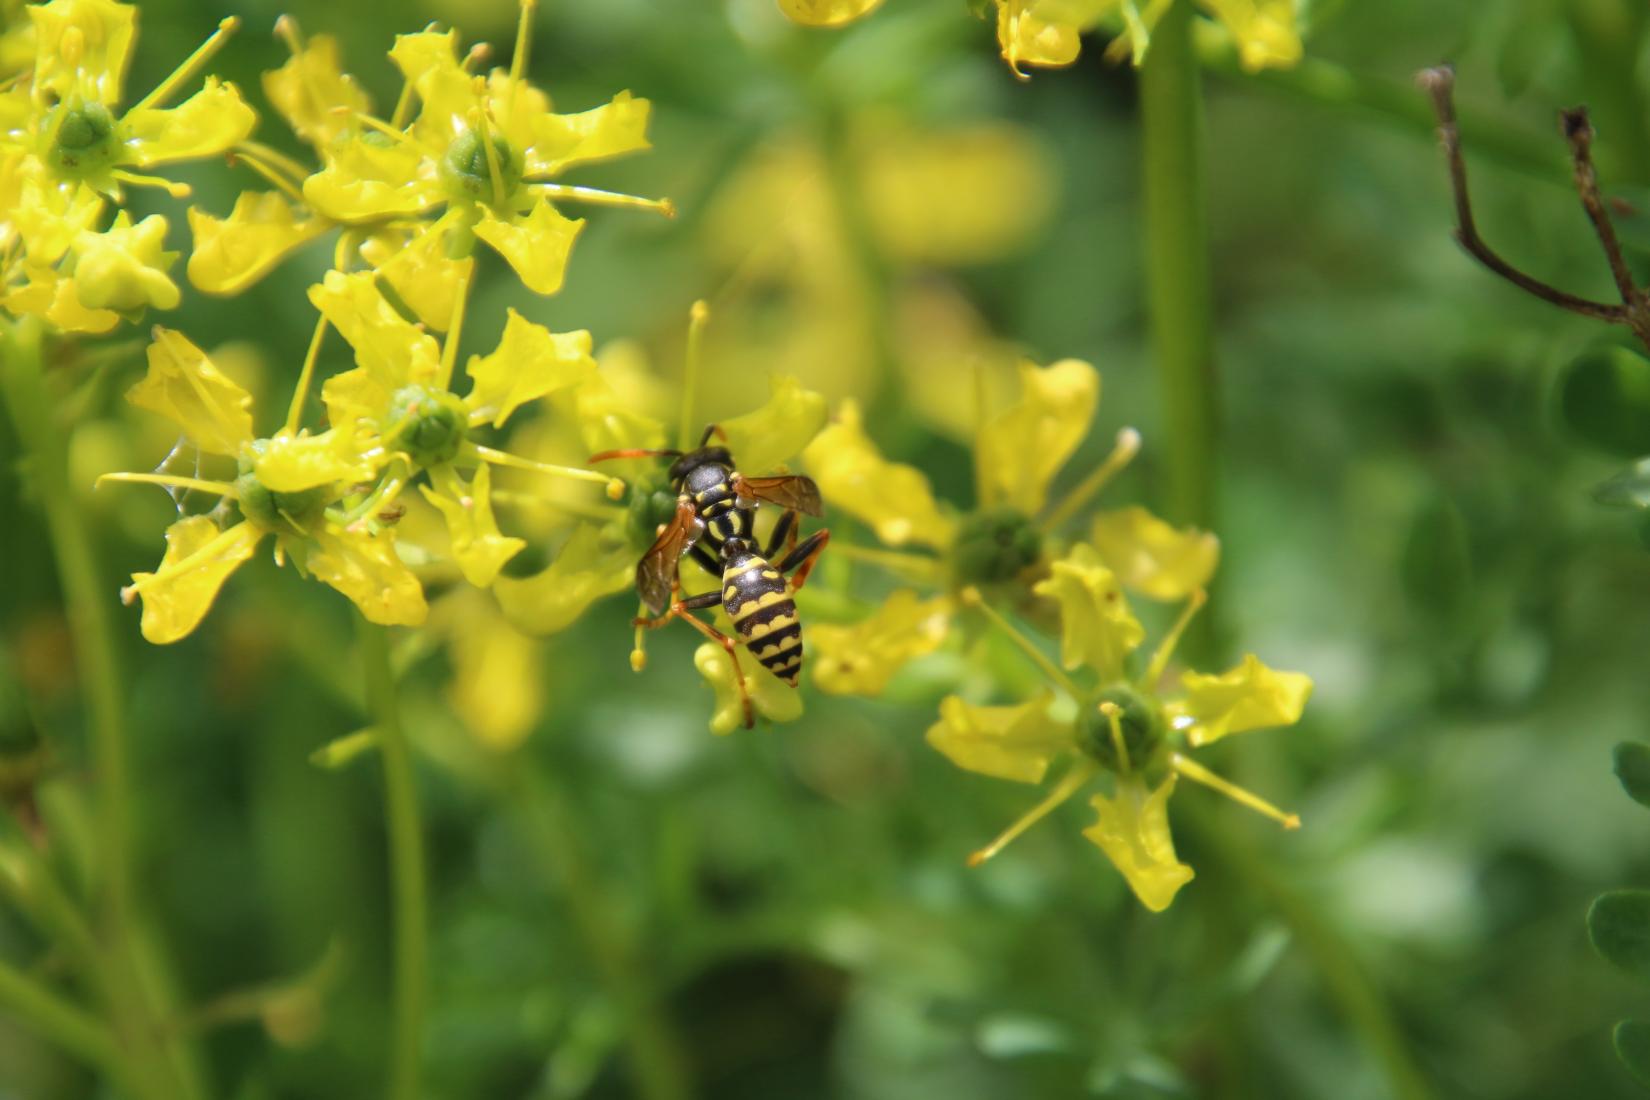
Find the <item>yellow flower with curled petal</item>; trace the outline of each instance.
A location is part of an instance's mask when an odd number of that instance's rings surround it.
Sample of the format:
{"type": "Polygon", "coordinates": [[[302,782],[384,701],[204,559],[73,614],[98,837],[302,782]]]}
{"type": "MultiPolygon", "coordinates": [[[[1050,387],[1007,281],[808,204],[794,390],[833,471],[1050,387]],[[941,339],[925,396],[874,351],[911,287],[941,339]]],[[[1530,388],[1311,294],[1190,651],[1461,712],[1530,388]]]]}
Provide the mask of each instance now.
{"type": "MultiPolygon", "coordinates": [[[[1048,488],[1088,434],[1100,398],[1100,376],[1090,364],[1070,358],[1045,368],[1026,362],[1019,369],[1019,398],[986,420],[975,433],[976,508],[959,516],[940,506],[925,475],[913,467],[886,460],[863,430],[857,405],[845,401],[836,418],[804,451],[803,462],[830,507],[867,523],[894,552],[853,548],[846,551],[887,567],[903,578],[954,591],[970,586],[1030,586],[1053,571],[1053,584],[1068,585],[1074,598],[1084,590],[1084,577],[1048,563],[1050,538],[1131,461],[1140,446],[1137,432],[1123,429],[1111,454],[1092,468],[1070,492],[1051,506],[1048,488]]],[[[1218,542],[1207,532],[1176,529],[1139,506],[1096,520],[1092,564],[1131,589],[1156,599],[1177,600],[1207,585],[1218,561],[1218,542]]],[[[827,635],[819,649],[827,659],[853,660],[853,652],[834,648],[859,639],[827,635]]],[[[891,652],[889,674],[898,669],[899,655],[891,652]]]]}
{"type": "Polygon", "coordinates": [[[277,193],[242,192],[228,218],[218,219],[197,208],[187,211],[194,246],[186,269],[191,282],[203,292],[224,296],[238,294],[257,282],[294,250],[325,232],[328,226],[317,218],[300,219],[293,206],[277,193]]]}
{"type": "MultiPolygon", "coordinates": [[[[745,725],[742,697],[737,684],[733,664],[726,650],[718,644],[707,642],[698,647],[694,656],[695,665],[715,693],[715,703],[709,727],[714,734],[725,735],[745,725]]],[[[800,717],[803,707],[801,696],[757,663],[751,662],[745,666],[744,678],[750,701],[756,715],[777,723],[791,722],[800,717]]]]}
{"type": "Polygon", "coordinates": [[[793,21],[807,26],[822,27],[834,27],[844,25],[868,14],[880,6],[883,0],[777,0],[779,9],[793,21]]]}
{"type": "Polygon", "coordinates": [[[553,183],[567,169],[646,149],[649,103],[622,92],[606,105],[578,114],[554,114],[545,95],[525,80],[531,4],[524,4],[512,65],[484,77],[471,75],[459,55],[457,33],[431,31],[399,36],[390,54],[419,103],[419,114],[406,127],[361,116],[362,126],[332,142],[324,151],[324,168],[302,182],[306,203],[328,219],[353,226],[429,216],[441,210],[456,217],[436,219],[434,225],[451,255],[466,256],[475,239],[485,241],[513,267],[524,285],[538,294],[554,294],[561,286],[570,249],[584,222],[562,216],[555,202],[578,201],[649,208],[672,215],[671,204],[553,183]]]}
{"type": "Polygon", "coordinates": [[[1204,600],[1201,590],[1191,595],[1177,621],[1142,664],[1134,660],[1145,636],[1115,578],[1090,546],[1076,544],[1035,591],[1058,604],[1064,667],[1086,673],[1080,680],[1069,675],[972,588],[963,594],[1034,661],[1064,700],[1055,705],[1051,692],[1014,706],[979,706],[952,695],[942,702],[939,721],[928,730],[927,741],[959,767],[996,778],[1039,784],[1059,759],[1071,762],[1042,801],[989,845],[969,857],[973,866],[985,861],[1104,772],[1111,775],[1111,792],[1092,798],[1099,820],[1083,833],[1106,853],[1143,904],[1154,911],[1165,909],[1194,872],[1176,857],[1166,808],[1179,777],[1205,785],[1293,829],[1300,820],[1217,775],[1192,758],[1187,751],[1229,734],[1296,723],[1312,687],[1306,674],[1271,670],[1250,654],[1238,668],[1219,675],[1181,674],[1183,694],[1165,699],[1159,689],[1181,634],[1204,600]]]}
{"type": "Polygon", "coordinates": [[[80,303],[88,309],[106,309],[129,314],[149,306],[168,310],[176,307],[182,295],[166,273],[178,255],[164,250],[166,219],[152,214],[133,226],[127,213],[121,210],[110,228],[101,233],[83,233],[78,244],[74,278],[80,303]]]}
{"type": "Polygon", "coordinates": [[[933,652],[946,640],[952,608],[948,596],[922,601],[910,590],[896,590],[870,614],[853,624],[821,623],[808,625],[808,641],[814,652],[813,681],[820,690],[833,694],[851,694],[873,697],[881,694],[894,674],[912,659],[933,652]]]}
{"type": "Polygon", "coordinates": [[[443,345],[399,313],[381,294],[371,272],[328,273],[322,284],[310,288],[310,297],[324,318],[353,346],[357,367],[326,380],[321,395],[351,462],[364,463],[379,486],[350,513],[351,520],[381,512],[422,472],[428,482],[420,491],[445,517],[454,558],[470,583],[486,588],[525,542],[501,534],[494,518],[486,464],[503,464],[614,486],[608,477],[591,471],[535,463],[473,442],[470,432],[485,425],[501,426],[520,404],[575,386],[595,369],[588,332],[553,333],[511,311],[497,350],[485,356],[472,356],[466,368],[472,385],[463,399],[450,391],[459,334],[456,324],[443,345]],[[467,481],[459,469],[475,470],[467,481]]]}
{"type": "Polygon", "coordinates": [[[201,452],[234,460],[235,476],[223,481],[159,474],[124,473],[105,475],[104,480],[153,483],[213,493],[237,505],[242,519],[223,529],[210,515],[186,515],[167,529],[167,549],[156,571],[136,573],[122,593],[124,601],[143,600],[142,633],[153,644],[169,644],[190,634],[208,612],[224,582],[268,538],[273,538],[277,562],[290,556],[299,568],[349,597],[370,621],[393,626],[422,623],[426,610],[421,584],[396,555],[392,533],[336,520],[333,509],[350,494],[357,469],[349,461],[324,457],[338,452],[328,438],[284,433],[255,439],[250,395],[224,374],[180,332],[158,328],[149,350],[147,375],[128,394],[134,404],[168,418],[201,452]],[[258,473],[263,463],[281,464],[285,453],[303,451],[311,483],[292,491],[272,488],[258,473]]]}

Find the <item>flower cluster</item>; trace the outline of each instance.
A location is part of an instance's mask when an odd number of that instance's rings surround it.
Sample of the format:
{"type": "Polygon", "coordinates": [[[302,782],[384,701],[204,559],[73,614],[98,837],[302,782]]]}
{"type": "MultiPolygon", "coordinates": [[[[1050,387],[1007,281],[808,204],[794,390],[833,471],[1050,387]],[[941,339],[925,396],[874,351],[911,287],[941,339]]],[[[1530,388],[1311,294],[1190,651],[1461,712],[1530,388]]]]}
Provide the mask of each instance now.
{"type": "MultiPolygon", "coordinates": [[[[1145,58],[1155,26],[1172,5],[1165,0],[992,0],[1001,56],[1017,76],[1024,77],[1021,66],[1062,67],[1073,64],[1080,54],[1082,34],[1096,29],[1113,36],[1107,57],[1130,57],[1137,66],[1145,58]]],[[[1198,0],[1199,7],[1232,39],[1242,65],[1250,71],[1294,65],[1301,57],[1302,47],[1295,0],[1198,0]]],[[[843,26],[879,8],[881,0],[777,0],[781,11],[800,24],[821,27],[843,26]]]]}

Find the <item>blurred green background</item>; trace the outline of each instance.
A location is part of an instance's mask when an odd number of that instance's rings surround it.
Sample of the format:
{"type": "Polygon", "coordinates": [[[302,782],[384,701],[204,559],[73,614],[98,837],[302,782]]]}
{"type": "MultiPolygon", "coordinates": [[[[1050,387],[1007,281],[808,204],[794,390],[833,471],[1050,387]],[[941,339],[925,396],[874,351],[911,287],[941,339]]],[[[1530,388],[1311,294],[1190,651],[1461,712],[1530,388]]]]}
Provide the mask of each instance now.
{"type": "MultiPolygon", "coordinates": [[[[1198,876],[1166,914],[1147,914],[1078,829],[1088,811],[1072,805],[978,872],[962,859],[1025,806],[1025,790],[958,772],[921,742],[937,699],[967,671],[943,653],[907,669],[879,703],[809,694],[800,722],[714,739],[688,630],[656,635],[646,675],[631,674],[625,597],[532,648],[513,681],[543,692],[522,748],[501,753],[454,715],[455,668],[435,629],[403,639],[403,701],[420,759],[431,864],[434,981],[427,1057],[432,1097],[613,1097],[640,1094],[624,1038],[642,1028],[655,1072],[713,1098],[1391,1097],[1379,1044],[1403,1044],[1437,1097],[1622,1097],[1639,1091],[1610,1055],[1608,1026],[1650,1002],[1588,947],[1582,915],[1600,889],[1650,882],[1646,821],[1610,776],[1610,745],[1647,734],[1650,565],[1630,522],[1591,503],[1588,489],[1619,464],[1571,430],[1587,399],[1562,400],[1571,363],[1612,334],[1527,299],[1474,266],[1452,243],[1447,182],[1413,71],[1454,60],[1482,229],[1513,259],[1567,289],[1608,298],[1610,283],[1569,185],[1555,109],[1592,105],[1607,185],[1650,189],[1646,12],[1636,0],[1351,0],[1316,6],[1306,53],[1367,78],[1375,105],[1328,102],[1295,76],[1209,75],[1207,134],[1223,415],[1220,591],[1226,639],[1318,682],[1302,725],[1211,750],[1212,764],[1303,814],[1293,835],[1196,790],[1176,800],[1176,839],[1198,876]],[[1386,1004],[1339,997],[1351,967],[1366,974],[1386,1004]]],[[[968,504],[967,409],[956,402],[964,364],[1086,357],[1104,374],[1102,413],[1070,480],[1128,423],[1145,432],[1144,454],[1105,501],[1153,501],[1162,440],[1145,334],[1135,75],[1091,44],[1076,67],[1016,83],[962,0],[898,0],[843,33],[793,28],[764,0],[544,0],[535,25],[532,75],[563,111],[593,106],[625,87],[654,101],[653,151],[568,181],[675,199],[678,219],[594,209],[559,297],[532,298],[498,264],[485,268],[465,347],[491,348],[508,304],[555,329],[590,328],[607,365],[647,362],[672,385],[690,301],[711,300],[706,418],[740,413],[764,398],[769,368],[861,401],[887,454],[923,466],[944,498],[968,504]],[[865,213],[857,236],[837,212],[844,187],[865,213]]],[[[309,753],[365,723],[347,603],[260,560],[231,582],[203,627],[178,646],[144,647],[136,607],[123,611],[145,883],[167,942],[224,1096],[375,1096],[383,1057],[388,912],[378,771],[367,762],[322,770],[309,753]]],[[[225,13],[247,21],[214,68],[260,102],[257,75],[286,57],[268,30],[281,11],[341,40],[349,66],[385,108],[395,99],[389,36],[439,19],[508,50],[516,7],[501,1],[413,3],[395,10],[302,3],[145,3],[132,89],[149,88],[225,13]]],[[[45,537],[0,433],[0,622],[54,756],[42,799],[71,840],[86,798],[75,677],[45,537]]],[[[161,492],[89,488],[98,472],[153,467],[171,445],[118,401],[143,368],[137,349],[103,369],[71,451],[101,538],[110,600],[126,574],[153,566],[172,506],[161,492]]],[[[164,320],[277,396],[291,384],[313,323],[303,291],[328,262],[322,244],[237,300],[194,295],[164,320]]],[[[0,1020],[0,1097],[102,1096],[82,1069],[0,1020]]],[[[220,215],[253,178],[198,164],[182,174],[220,215]]],[[[0,951],[53,966],[21,919],[0,911],[0,951]]],[[[507,631],[480,599],[448,617],[507,631]]],[[[1632,422],[1622,449],[1650,452],[1650,423],[1632,422]]],[[[298,150],[272,115],[258,137],[298,150]]],[[[832,519],[836,539],[873,543],[849,521],[832,519]]]]}

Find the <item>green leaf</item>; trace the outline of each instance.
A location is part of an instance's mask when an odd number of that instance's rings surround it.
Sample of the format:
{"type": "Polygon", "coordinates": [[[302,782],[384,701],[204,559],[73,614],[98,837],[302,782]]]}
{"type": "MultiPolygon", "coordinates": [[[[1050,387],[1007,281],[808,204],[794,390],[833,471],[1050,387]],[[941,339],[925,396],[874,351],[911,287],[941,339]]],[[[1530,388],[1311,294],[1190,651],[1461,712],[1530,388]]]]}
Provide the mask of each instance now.
{"type": "Polygon", "coordinates": [[[1639,461],[1619,472],[1595,487],[1593,495],[1598,503],[1615,507],[1650,508],[1650,457],[1639,461]]]}
{"type": "Polygon", "coordinates": [[[1644,806],[1650,807],[1650,745],[1637,742],[1620,742],[1613,749],[1614,772],[1628,796],[1644,806]]]}
{"type": "Polygon", "coordinates": [[[1613,891],[1598,895],[1587,913],[1588,932],[1595,948],[1609,961],[1624,971],[1645,980],[1650,980],[1650,890],[1635,889],[1613,891]]]}
{"type": "Polygon", "coordinates": [[[1584,442],[1607,453],[1629,458],[1650,453],[1650,360],[1627,347],[1604,346],[1582,354],[1572,363],[1560,383],[1559,397],[1562,416],[1567,427],[1584,442]]]}
{"type": "Polygon", "coordinates": [[[1650,1023],[1637,1020],[1623,1020],[1615,1026],[1612,1036],[1613,1045],[1619,1059],[1640,1084],[1650,1087],[1650,1023]]]}

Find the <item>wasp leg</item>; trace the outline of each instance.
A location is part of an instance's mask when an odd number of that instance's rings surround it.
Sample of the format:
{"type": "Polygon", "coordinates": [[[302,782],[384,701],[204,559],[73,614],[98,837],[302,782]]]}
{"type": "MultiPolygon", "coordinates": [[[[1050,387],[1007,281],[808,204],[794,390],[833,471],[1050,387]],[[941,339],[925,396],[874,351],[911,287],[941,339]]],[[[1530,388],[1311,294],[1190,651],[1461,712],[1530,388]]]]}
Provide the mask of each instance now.
{"type": "Polygon", "coordinates": [[[795,526],[797,515],[796,510],[786,510],[781,516],[770,533],[768,541],[761,555],[771,561],[775,559],[783,544],[788,551],[795,541],[795,526]]]}
{"type": "Polygon", "coordinates": [[[695,617],[691,612],[718,606],[722,601],[722,593],[719,589],[686,599],[677,599],[664,614],[653,618],[639,617],[634,620],[634,625],[650,629],[661,627],[673,619],[681,619],[721,646],[729,656],[740,698],[745,728],[754,728],[754,708],[743,671],[738,658],[736,641],[712,626],[695,617]]]}
{"type": "Polygon", "coordinates": [[[779,572],[788,574],[795,570],[795,574],[790,581],[792,590],[797,591],[803,587],[820,554],[828,543],[830,535],[828,529],[822,529],[813,533],[794,547],[778,566],[779,572]]]}

